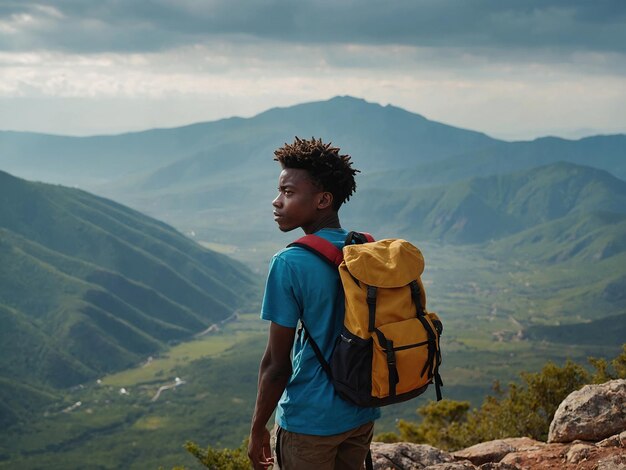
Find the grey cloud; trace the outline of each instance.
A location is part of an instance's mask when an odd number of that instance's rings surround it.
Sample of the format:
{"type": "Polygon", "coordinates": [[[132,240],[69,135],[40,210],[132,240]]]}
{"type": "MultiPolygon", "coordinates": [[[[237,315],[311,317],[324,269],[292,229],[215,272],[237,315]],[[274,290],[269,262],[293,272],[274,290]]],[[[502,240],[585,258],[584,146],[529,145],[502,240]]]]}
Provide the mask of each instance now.
{"type": "Polygon", "coordinates": [[[558,53],[572,51],[626,52],[626,3],[622,0],[532,0],[526,1],[504,0],[337,0],[311,1],[275,0],[215,0],[198,2],[193,0],[59,0],[50,2],[7,2],[0,6],[0,50],[50,49],[74,52],[95,52],[158,51],[183,45],[207,43],[217,38],[246,38],[250,40],[262,39],[303,44],[357,43],[370,45],[393,44],[413,46],[498,49],[545,49],[558,53]],[[36,21],[19,23],[19,14],[30,14],[36,21]],[[64,16],[59,16],[42,5],[54,8],[64,16]]]}

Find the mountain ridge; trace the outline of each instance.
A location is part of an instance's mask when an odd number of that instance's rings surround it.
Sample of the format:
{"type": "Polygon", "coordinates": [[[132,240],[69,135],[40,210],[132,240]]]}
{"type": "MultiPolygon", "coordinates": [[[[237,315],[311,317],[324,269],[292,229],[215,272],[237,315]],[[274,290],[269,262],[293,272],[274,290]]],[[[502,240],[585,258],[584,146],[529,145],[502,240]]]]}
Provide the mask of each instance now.
{"type": "Polygon", "coordinates": [[[596,210],[620,213],[626,213],[626,182],[603,170],[561,162],[510,174],[476,177],[454,184],[411,190],[363,190],[354,198],[351,221],[357,225],[367,224],[366,218],[379,221],[378,225],[392,227],[386,231],[398,230],[406,236],[433,238],[464,243],[478,243],[518,232],[539,224],[565,216],[574,211],[582,212],[596,210]]]}
{"type": "MultiPolygon", "coordinates": [[[[237,309],[250,303],[258,294],[257,280],[249,270],[239,263],[201,247],[169,226],[121,205],[81,190],[50,184],[29,182],[0,171],[0,292],[0,319],[1,329],[0,380],[19,381],[16,385],[51,391],[76,384],[104,373],[126,368],[166,348],[169,344],[186,339],[229,316],[237,309]]],[[[0,416],[0,423],[13,419],[10,414],[0,416]]]]}
{"type": "MultiPolygon", "coordinates": [[[[233,118],[162,130],[151,130],[119,136],[85,138],[80,142],[72,138],[60,139],[68,146],[48,145],[38,146],[24,136],[24,146],[10,143],[0,132],[0,167],[31,178],[80,186],[84,189],[118,201],[171,224],[203,241],[241,245],[247,243],[237,229],[246,226],[263,240],[272,239],[274,230],[270,215],[270,203],[274,196],[274,185],[267,182],[277,177],[279,167],[273,160],[273,151],[295,135],[320,137],[333,143],[352,156],[355,167],[362,171],[357,182],[359,191],[390,188],[411,189],[457,183],[471,177],[510,173],[561,161],[601,168],[626,179],[626,135],[596,136],[575,140],[547,137],[530,141],[510,142],[494,139],[483,133],[449,126],[391,105],[386,106],[351,97],[336,97],[328,100],[270,109],[249,118],[233,118]]],[[[502,224],[511,222],[503,218],[502,224]]]]}

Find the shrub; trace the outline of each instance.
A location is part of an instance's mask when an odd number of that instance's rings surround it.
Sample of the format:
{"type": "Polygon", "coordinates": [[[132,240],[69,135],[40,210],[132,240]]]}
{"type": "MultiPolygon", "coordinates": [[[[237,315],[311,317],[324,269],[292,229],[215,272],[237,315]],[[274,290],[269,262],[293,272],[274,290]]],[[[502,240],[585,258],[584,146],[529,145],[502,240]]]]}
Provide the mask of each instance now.
{"type": "Polygon", "coordinates": [[[238,449],[228,449],[216,450],[209,446],[205,449],[201,449],[198,445],[193,442],[187,442],[185,445],[186,450],[196,457],[201,464],[211,470],[250,470],[252,467],[247,455],[247,441],[244,441],[238,449]]]}
{"type": "Polygon", "coordinates": [[[622,353],[609,362],[604,359],[589,358],[590,363],[595,370],[592,375],[580,365],[568,360],[562,368],[550,362],[537,373],[521,372],[521,384],[511,383],[505,391],[497,381],[493,386],[494,394],[486,397],[480,408],[469,411],[469,402],[446,400],[438,402],[430,402],[416,411],[423,418],[418,424],[401,420],[397,425],[400,435],[386,433],[383,437],[389,442],[394,439],[418,443],[425,443],[447,450],[454,450],[485,441],[504,438],[525,436],[540,440],[546,440],[551,422],[558,406],[570,393],[589,383],[600,383],[616,378],[626,378],[626,344],[624,344],[622,353]]]}

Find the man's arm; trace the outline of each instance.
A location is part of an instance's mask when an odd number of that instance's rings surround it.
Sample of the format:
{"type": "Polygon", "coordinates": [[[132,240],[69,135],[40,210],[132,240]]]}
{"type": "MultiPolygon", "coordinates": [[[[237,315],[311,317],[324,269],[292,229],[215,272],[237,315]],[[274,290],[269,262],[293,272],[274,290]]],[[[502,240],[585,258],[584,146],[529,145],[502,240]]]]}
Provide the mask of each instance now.
{"type": "Polygon", "coordinates": [[[283,327],[271,321],[268,343],[259,368],[258,389],[254,414],[252,420],[248,453],[255,469],[264,469],[272,464],[269,435],[266,425],[272,414],[287,384],[292,372],[291,355],[291,350],[294,342],[295,328],[283,327]]]}

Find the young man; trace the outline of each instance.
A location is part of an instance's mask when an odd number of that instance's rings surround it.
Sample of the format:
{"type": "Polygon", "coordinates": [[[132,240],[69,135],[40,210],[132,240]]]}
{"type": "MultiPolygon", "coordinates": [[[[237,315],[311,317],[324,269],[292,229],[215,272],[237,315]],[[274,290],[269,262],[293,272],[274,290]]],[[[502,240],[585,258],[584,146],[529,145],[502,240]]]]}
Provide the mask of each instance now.
{"type": "MultiPolygon", "coordinates": [[[[380,415],[378,409],[358,407],[344,400],[337,394],[304,335],[294,338],[298,322],[301,318],[328,361],[343,324],[344,299],[337,269],[301,247],[290,247],[280,251],[272,258],[264,295],[261,317],[270,321],[268,344],[260,365],[257,397],[251,429],[248,453],[255,469],[264,469],[275,463],[285,470],[312,470],[361,469],[372,438],[373,422],[380,415]],[[276,463],[271,456],[269,432],[265,426],[276,408],[276,463]]],[[[315,139],[303,140],[296,138],[294,143],[275,150],[275,160],[281,164],[277,196],[273,202],[275,222],[284,233],[301,227],[305,234],[317,234],[341,248],[348,232],[341,228],[338,215],[339,208],[355,191],[354,169],[348,155],[339,155],[339,149],[315,139]]]]}

